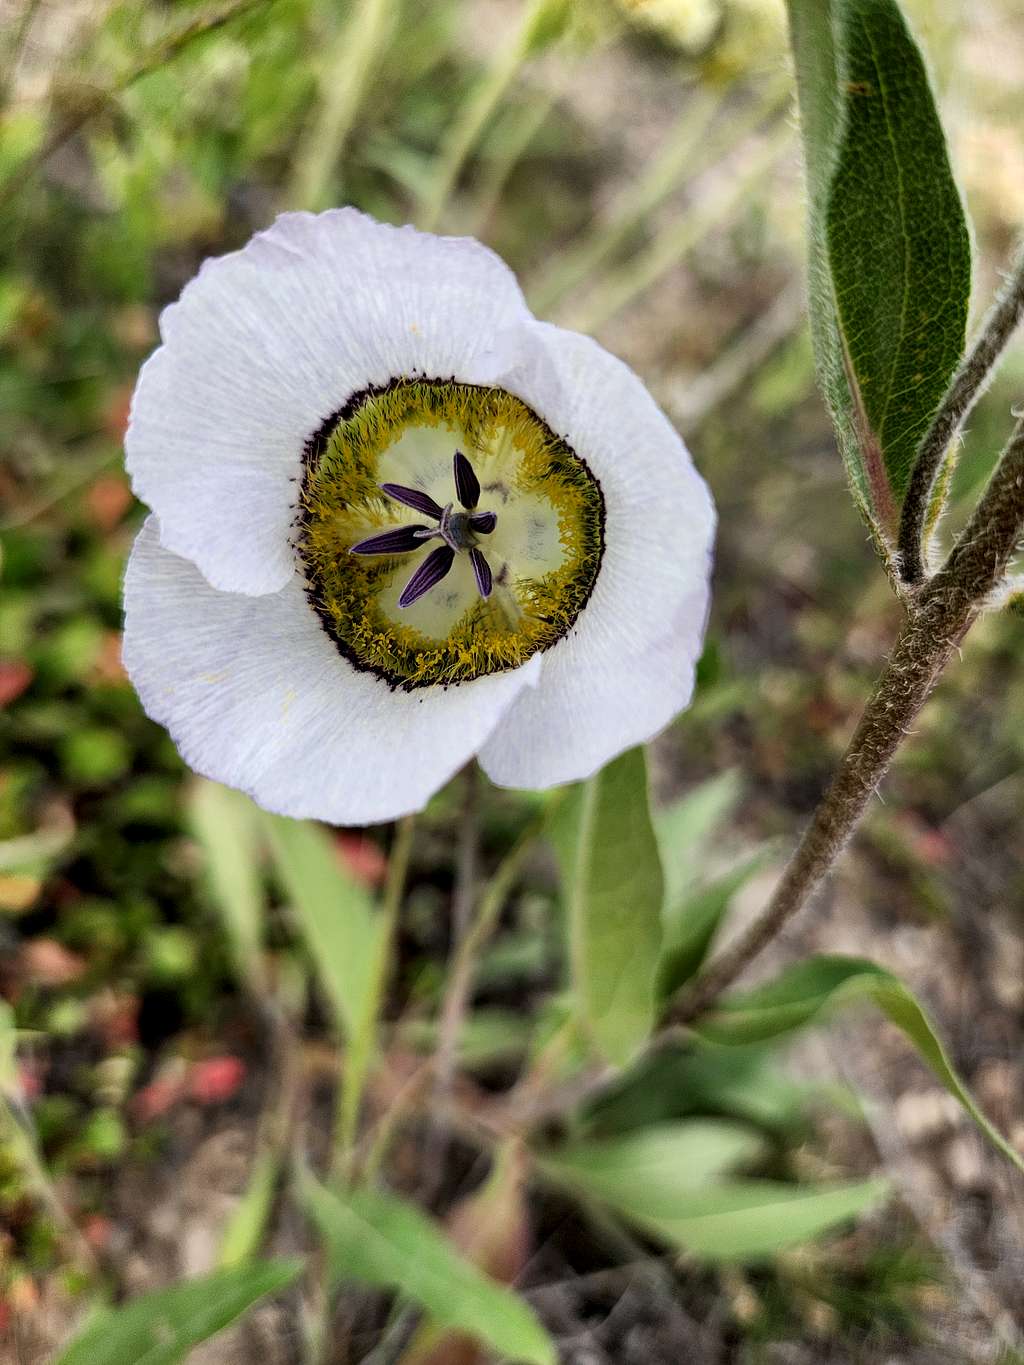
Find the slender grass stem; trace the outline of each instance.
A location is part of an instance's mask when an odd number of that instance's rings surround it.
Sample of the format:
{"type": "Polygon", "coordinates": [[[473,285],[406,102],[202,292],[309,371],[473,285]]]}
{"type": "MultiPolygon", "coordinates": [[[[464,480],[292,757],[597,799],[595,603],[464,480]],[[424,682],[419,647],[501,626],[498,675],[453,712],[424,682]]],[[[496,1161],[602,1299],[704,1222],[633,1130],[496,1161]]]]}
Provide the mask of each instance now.
{"type": "Polygon", "coordinates": [[[737,207],[769,177],[791,136],[790,127],[781,124],[750,156],[740,172],[727,178],[690,213],[659,234],[648,247],[619,270],[610,274],[605,283],[593,292],[587,305],[572,315],[567,324],[580,331],[594,331],[648,290],[716,228],[731,218],[737,207]]]}
{"type": "Polygon", "coordinates": [[[919,448],[902,510],[898,537],[900,570],[903,581],[912,586],[921,582],[927,573],[923,550],[933,491],[951,444],[956,439],[966,419],[992,379],[999,358],[1024,317],[1024,246],[1022,242],[1013,266],[956,374],[919,448]]]}
{"type": "Polygon", "coordinates": [[[778,934],[821,885],[862,818],[872,796],[942,672],[981,610],[1000,584],[1024,533],[1024,419],[1020,421],[971,519],[939,573],[929,580],[915,599],[887,663],[843,757],[834,780],[818,806],[765,911],[666,1012],[665,1024],[687,1023],[708,1009],[778,934]]]}
{"type": "Polygon", "coordinates": [[[455,1068],[459,1036],[468,1000],[469,981],[464,978],[467,943],[472,943],[479,920],[473,921],[479,858],[481,773],[473,762],[466,770],[466,783],[456,859],[455,880],[452,904],[452,933],[453,949],[441,1013],[435,1063],[435,1086],[438,1097],[443,1101],[451,1087],[455,1068]]]}
{"type": "Polygon", "coordinates": [[[547,313],[571,290],[595,274],[645,221],[686,179],[692,180],[710,166],[726,157],[779,109],[790,96],[789,78],[773,82],[759,99],[736,115],[717,136],[710,135],[711,127],[726,103],[727,93],[723,87],[701,89],[686,106],[656,155],[616,204],[607,222],[582,244],[562,255],[530,291],[531,304],[539,313],[547,313]]]}
{"type": "Polygon", "coordinates": [[[33,1195],[46,1210],[69,1250],[82,1269],[95,1278],[99,1273],[99,1266],[93,1251],[68,1212],[52,1182],[36,1144],[28,1115],[18,1111],[4,1095],[0,1094],[0,1149],[6,1146],[15,1165],[19,1168],[33,1195]]]}
{"type": "Polygon", "coordinates": [[[482,170],[480,184],[466,218],[464,229],[468,235],[480,237],[497,209],[509,178],[548,118],[559,97],[559,91],[548,90],[515,107],[510,113],[510,127],[505,130],[500,142],[482,170]]]}
{"type": "Polygon", "coordinates": [[[417,217],[419,226],[428,231],[436,230],[467,160],[497,108],[515,80],[521,67],[531,54],[539,15],[549,0],[533,0],[525,8],[519,29],[513,37],[500,47],[492,63],[470,92],[443,138],[434,167],[431,182],[422,199],[417,217]]]}
{"type": "Polygon", "coordinates": [[[20,13],[12,23],[5,47],[3,66],[0,72],[0,103],[4,103],[10,95],[29,34],[41,5],[41,0],[24,0],[20,13]]]}
{"type": "Polygon", "coordinates": [[[684,432],[691,433],[701,426],[711,414],[727,402],[787,339],[792,336],[806,315],[806,298],[803,283],[794,280],[780,293],[767,310],[759,314],[722,352],[709,367],[696,376],[673,379],[669,385],[657,387],[657,396],[674,423],[684,432]]]}
{"type": "Polygon", "coordinates": [[[409,815],[398,822],[389,859],[388,870],[379,916],[379,937],[368,1007],[367,1038],[349,1039],[349,1057],[344,1068],[339,1093],[337,1131],[333,1164],[336,1171],[347,1171],[354,1159],[359,1117],[368,1069],[368,1056],[364,1053],[357,1058],[353,1054],[364,1049],[372,1053],[386,994],[398,921],[407,878],[417,817],[409,815]]]}
{"type": "Polygon", "coordinates": [[[394,0],[358,0],[340,27],[321,68],[318,107],[301,140],[295,156],[294,168],[287,187],[286,198],[290,206],[319,210],[340,198],[340,183],[334,186],[335,193],[330,193],[332,173],[340,175],[337,170],[344,148],[365,98],[370,80],[387,46],[395,17],[394,0]]]}

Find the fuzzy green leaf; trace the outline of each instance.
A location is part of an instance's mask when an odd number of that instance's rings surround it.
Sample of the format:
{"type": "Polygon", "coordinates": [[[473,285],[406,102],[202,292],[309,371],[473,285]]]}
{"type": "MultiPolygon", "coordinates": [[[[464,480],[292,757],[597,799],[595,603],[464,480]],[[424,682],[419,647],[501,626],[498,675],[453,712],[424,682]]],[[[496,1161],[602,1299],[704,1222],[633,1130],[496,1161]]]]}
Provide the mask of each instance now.
{"type": "Polygon", "coordinates": [[[662,935],[661,920],[664,882],[657,841],[651,819],[644,752],[639,748],[620,756],[593,778],[573,790],[555,811],[551,833],[560,863],[569,924],[570,954],[574,991],[587,1032],[610,1060],[623,1065],[647,1039],[655,1019],[657,974],[662,935]]]}
{"type": "Polygon", "coordinates": [[[397,1289],[424,1307],[435,1325],[471,1333],[507,1359],[541,1365],[555,1365],[555,1348],[530,1307],[511,1290],[493,1280],[459,1254],[440,1227],[413,1206],[381,1190],[361,1189],[334,1194],[309,1177],[303,1184],[304,1206],[323,1236],[332,1276],[337,1280],[354,1279],[379,1287],[397,1289]]]}
{"type": "Polygon", "coordinates": [[[868,960],[824,955],[798,963],[767,984],[722,1002],[717,1011],[698,1022],[700,1033],[712,1042],[745,1044],[772,1038],[810,1024],[825,1012],[858,1001],[873,1003],[903,1032],[929,1067],[993,1144],[1019,1168],[1024,1170],[1024,1159],[986,1118],[950,1061],[926,1013],[908,988],[895,976],[868,960]]]}
{"type": "Polygon", "coordinates": [[[971,255],[968,229],[922,57],[895,0],[788,0],[799,92],[810,205],[811,316],[817,364],[855,496],[878,533],[891,533],[920,440],[963,352],[971,278],[971,255]]]}
{"type": "Polygon", "coordinates": [[[215,1272],[207,1276],[141,1296],[116,1309],[106,1310],[97,1315],[56,1361],[57,1365],[180,1365],[194,1347],[214,1336],[267,1294],[278,1292],[293,1282],[302,1268],[302,1262],[294,1259],[251,1264],[215,1272]]]}

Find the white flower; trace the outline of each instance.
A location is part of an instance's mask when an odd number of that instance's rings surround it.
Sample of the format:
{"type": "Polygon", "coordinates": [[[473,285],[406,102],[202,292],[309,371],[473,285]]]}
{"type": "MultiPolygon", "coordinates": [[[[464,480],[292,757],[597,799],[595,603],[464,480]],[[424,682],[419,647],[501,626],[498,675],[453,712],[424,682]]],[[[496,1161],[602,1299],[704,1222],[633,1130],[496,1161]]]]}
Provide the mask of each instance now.
{"type": "Polygon", "coordinates": [[[134,546],[126,577],[125,663],[148,714],[166,726],[192,768],[245,791],[271,811],[345,824],[378,822],[421,807],[473,754],[497,784],[540,788],[585,777],[619,752],[652,736],[689,702],[706,615],[714,509],[681,441],[633,373],[592,341],[533,319],[506,265],[478,243],[381,225],[351,209],[286,214],[239,251],[207,263],[161,319],[162,344],[140,374],[125,444],[136,493],[153,509],[134,546]]]}

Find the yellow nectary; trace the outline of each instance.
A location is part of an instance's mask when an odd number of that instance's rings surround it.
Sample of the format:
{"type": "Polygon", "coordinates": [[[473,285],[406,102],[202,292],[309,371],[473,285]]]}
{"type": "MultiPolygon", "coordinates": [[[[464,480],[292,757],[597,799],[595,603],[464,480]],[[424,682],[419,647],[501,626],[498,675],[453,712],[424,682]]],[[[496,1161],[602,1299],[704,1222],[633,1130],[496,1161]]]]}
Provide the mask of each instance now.
{"type": "Polygon", "coordinates": [[[501,389],[437,380],[402,379],[357,395],[309,441],[299,509],[299,547],[312,603],[341,652],[358,668],[373,671],[394,686],[447,685],[518,667],[567,633],[591,594],[603,551],[604,505],[599,484],[579,456],[522,401],[501,389]],[[381,493],[381,483],[399,484],[427,493],[441,508],[455,501],[451,462],[457,448],[469,458],[482,488],[477,511],[497,513],[495,529],[477,540],[493,572],[494,590],[486,601],[480,597],[467,554],[458,554],[448,575],[410,608],[398,608],[398,598],[411,573],[438,542],[434,539],[413,553],[372,558],[350,555],[350,547],[382,530],[430,521],[381,493]]]}

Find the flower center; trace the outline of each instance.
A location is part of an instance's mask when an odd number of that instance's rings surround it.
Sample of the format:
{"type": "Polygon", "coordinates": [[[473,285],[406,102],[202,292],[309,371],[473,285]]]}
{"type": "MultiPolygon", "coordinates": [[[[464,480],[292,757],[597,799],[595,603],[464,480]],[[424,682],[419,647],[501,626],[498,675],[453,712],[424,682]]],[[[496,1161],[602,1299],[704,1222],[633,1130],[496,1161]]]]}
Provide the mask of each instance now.
{"type": "Polygon", "coordinates": [[[436,523],[435,527],[417,524],[370,536],[350,547],[350,554],[392,556],[422,549],[425,542],[438,537],[445,543],[431,552],[419,565],[397,600],[399,609],[410,607],[445,578],[451,570],[458,552],[468,552],[479,594],[484,600],[490,596],[493,584],[491,569],[483,551],[477,547],[477,536],[493,533],[498,515],[493,512],[474,512],[480,497],[480,485],[470,461],[457,449],[452,460],[456,492],[464,510],[456,512],[452,503],[442,507],[424,492],[395,483],[383,483],[380,488],[389,498],[420,511],[436,523]]]}
{"type": "Polygon", "coordinates": [[[502,390],[439,380],[402,379],[355,396],[308,441],[295,544],[305,572],[310,600],[339,650],[359,668],[371,670],[395,686],[448,685],[522,665],[535,652],[549,648],[569,630],[592,592],[603,552],[604,506],[600,488],[584,462],[525,403],[502,390]]]}

